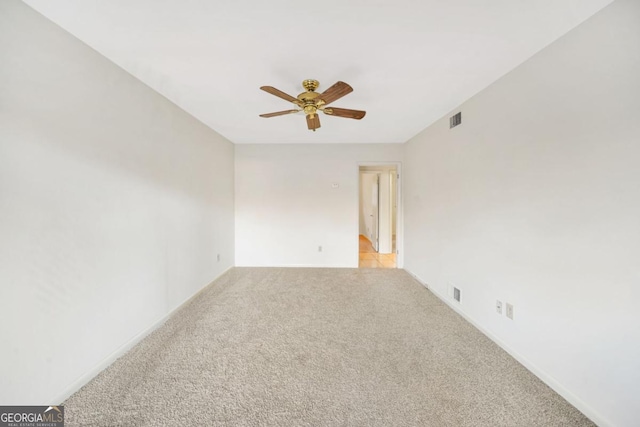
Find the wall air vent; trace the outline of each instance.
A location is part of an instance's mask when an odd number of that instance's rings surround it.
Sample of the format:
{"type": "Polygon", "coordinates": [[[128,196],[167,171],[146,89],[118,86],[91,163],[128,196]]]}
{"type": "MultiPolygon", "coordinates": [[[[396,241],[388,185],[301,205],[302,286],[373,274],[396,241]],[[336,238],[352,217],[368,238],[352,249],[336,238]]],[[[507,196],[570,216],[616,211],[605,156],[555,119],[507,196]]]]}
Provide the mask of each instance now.
{"type": "Polygon", "coordinates": [[[461,112],[458,112],[458,113],[451,117],[450,118],[450,128],[452,128],[461,124],[461,112]]]}
{"type": "Polygon", "coordinates": [[[458,301],[459,303],[461,300],[461,290],[455,287],[453,289],[453,294],[454,300],[458,301]]]}

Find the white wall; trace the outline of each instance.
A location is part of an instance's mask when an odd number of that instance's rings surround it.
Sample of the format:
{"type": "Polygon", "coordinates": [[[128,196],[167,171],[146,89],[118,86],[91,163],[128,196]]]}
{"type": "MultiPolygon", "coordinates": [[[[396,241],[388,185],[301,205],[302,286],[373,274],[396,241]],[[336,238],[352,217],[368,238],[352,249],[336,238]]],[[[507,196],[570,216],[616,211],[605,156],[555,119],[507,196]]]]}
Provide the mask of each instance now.
{"type": "Polygon", "coordinates": [[[453,306],[497,340],[600,425],[637,426],[640,419],[640,309],[640,119],[640,2],[618,0],[454,111],[462,111],[463,125],[449,131],[447,116],[415,137],[405,146],[405,267],[451,304],[449,285],[462,289],[462,304],[453,306]],[[496,299],[515,305],[515,321],[495,314],[496,299]]]}
{"type": "Polygon", "coordinates": [[[134,339],[234,264],[233,145],[19,1],[0,1],[0,404],[58,404],[134,339]]]}
{"type": "Polygon", "coordinates": [[[303,145],[287,144],[265,145],[236,145],[236,266],[297,266],[358,267],[359,203],[358,189],[359,183],[358,162],[381,162],[400,161],[402,157],[402,144],[307,144],[303,145]],[[318,246],[323,246],[323,252],[318,252],[318,246]],[[332,184],[338,184],[339,188],[332,188],[332,184]]]}

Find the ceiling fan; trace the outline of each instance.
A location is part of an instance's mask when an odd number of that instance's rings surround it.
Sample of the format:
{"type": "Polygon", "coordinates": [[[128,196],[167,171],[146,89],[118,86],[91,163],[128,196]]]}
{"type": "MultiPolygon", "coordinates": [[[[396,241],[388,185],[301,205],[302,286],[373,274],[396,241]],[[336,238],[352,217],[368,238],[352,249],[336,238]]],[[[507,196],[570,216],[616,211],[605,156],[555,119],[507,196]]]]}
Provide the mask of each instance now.
{"type": "Polygon", "coordinates": [[[339,81],[322,93],[315,92],[319,85],[318,80],[309,79],[302,81],[302,85],[306,91],[301,93],[296,97],[291,96],[271,86],[262,86],[260,89],[271,94],[290,102],[296,105],[297,109],[288,110],[264,114],[259,116],[266,118],[302,112],[306,115],[308,129],[314,131],[320,127],[320,123],[318,111],[322,111],[324,114],[337,117],[350,118],[359,120],[365,116],[366,111],[339,108],[335,107],[327,107],[327,105],[337,100],[353,91],[352,87],[346,83],[339,81]]]}

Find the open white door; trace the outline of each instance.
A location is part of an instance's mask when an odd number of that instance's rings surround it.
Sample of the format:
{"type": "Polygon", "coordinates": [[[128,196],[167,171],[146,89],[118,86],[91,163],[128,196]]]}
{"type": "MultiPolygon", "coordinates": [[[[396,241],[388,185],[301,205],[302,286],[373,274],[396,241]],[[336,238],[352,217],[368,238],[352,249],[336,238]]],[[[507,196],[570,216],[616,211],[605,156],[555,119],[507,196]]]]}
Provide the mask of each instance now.
{"type": "Polygon", "coordinates": [[[376,173],[372,186],[372,211],[371,215],[372,219],[371,240],[373,246],[376,251],[380,250],[379,249],[379,185],[380,175],[376,173]]]}
{"type": "Polygon", "coordinates": [[[376,250],[382,254],[389,254],[393,252],[392,245],[392,237],[393,233],[392,220],[392,196],[393,192],[391,188],[392,176],[396,172],[390,171],[384,171],[378,174],[378,244],[376,250]]]}

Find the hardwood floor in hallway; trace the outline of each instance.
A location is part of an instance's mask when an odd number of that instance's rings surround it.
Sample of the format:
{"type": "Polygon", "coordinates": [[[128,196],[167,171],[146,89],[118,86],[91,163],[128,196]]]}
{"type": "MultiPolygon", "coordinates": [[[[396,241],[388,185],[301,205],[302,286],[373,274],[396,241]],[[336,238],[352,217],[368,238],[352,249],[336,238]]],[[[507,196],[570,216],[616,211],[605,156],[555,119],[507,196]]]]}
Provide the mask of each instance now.
{"type": "Polygon", "coordinates": [[[359,237],[359,268],[396,268],[396,253],[388,254],[380,254],[376,252],[371,243],[365,236],[361,235],[359,237]]]}

